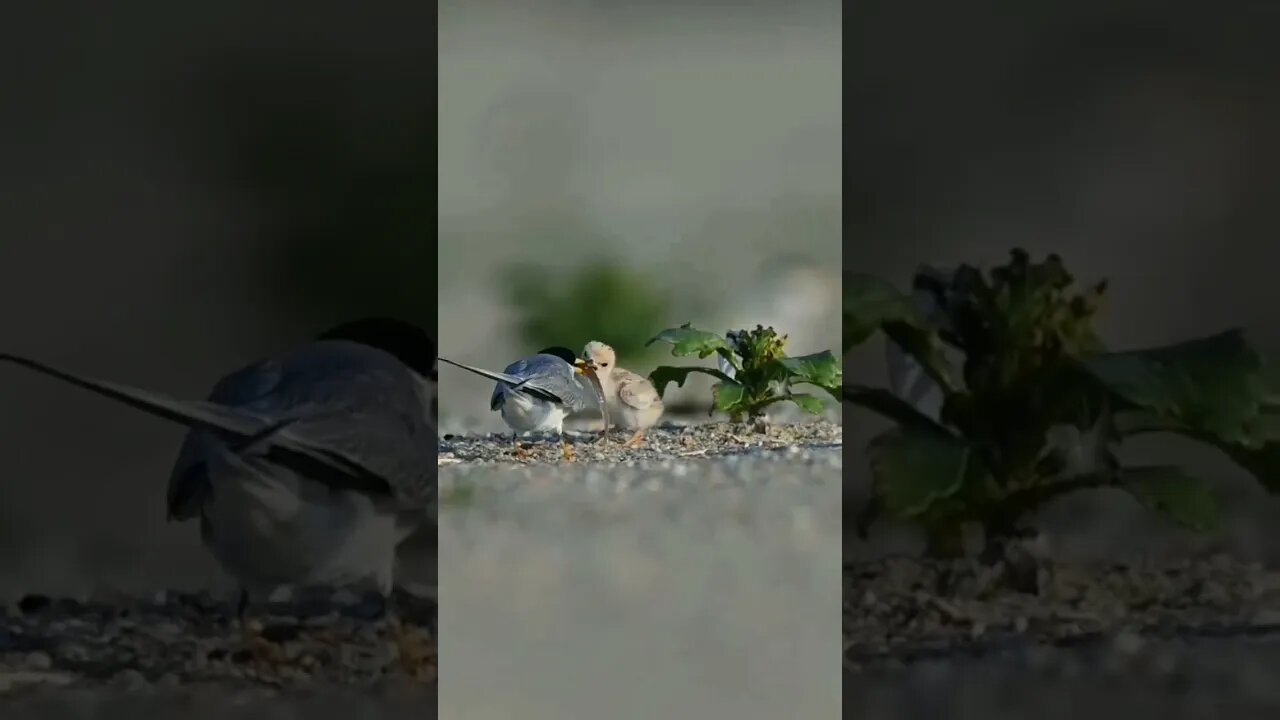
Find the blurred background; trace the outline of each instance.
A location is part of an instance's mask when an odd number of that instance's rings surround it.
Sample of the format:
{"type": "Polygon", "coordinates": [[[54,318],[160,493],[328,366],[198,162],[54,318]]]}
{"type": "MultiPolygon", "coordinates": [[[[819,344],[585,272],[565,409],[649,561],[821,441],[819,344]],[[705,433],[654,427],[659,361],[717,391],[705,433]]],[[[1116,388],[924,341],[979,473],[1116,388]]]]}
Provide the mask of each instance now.
{"type": "MultiPolygon", "coordinates": [[[[839,315],[841,68],[840,3],[816,0],[781,7],[760,2],[733,8],[646,2],[588,3],[443,2],[439,9],[439,322],[442,356],[493,369],[552,344],[579,350],[593,338],[614,345],[621,365],[645,374],[658,364],[687,364],[690,360],[670,358],[668,345],[644,346],[658,331],[683,324],[718,332],[764,324],[789,334],[793,355],[839,348],[839,315]]],[[[446,366],[440,396],[443,429],[504,430],[500,418],[487,407],[493,383],[446,366]]],[[[699,376],[681,390],[668,389],[668,403],[706,414],[711,380],[699,376]]]]}
{"type": "MultiPolygon", "coordinates": [[[[224,373],[304,341],[336,322],[371,313],[392,313],[433,328],[435,287],[431,185],[434,67],[420,30],[432,22],[428,7],[414,17],[363,16],[316,2],[304,14],[235,3],[176,6],[140,4],[112,9],[109,21],[98,12],[57,3],[32,6],[7,18],[0,28],[10,71],[0,76],[0,144],[0,350],[29,355],[65,369],[191,398],[202,398],[224,373]]],[[[183,429],[18,368],[2,366],[0,381],[0,601],[24,592],[78,593],[224,587],[226,580],[199,543],[197,525],[165,523],[165,485],[183,429]]],[[[434,572],[434,536],[402,558],[409,578],[434,572]]]]}
{"type": "MultiPolygon", "coordinates": [[[[1016,245],[1038,256],[1057,251],[1081,282],[1110,278],[1109,299],[1099,329],[1116,350],[1166,344],[1243,325],[1261,350],[1280,354],[1280,323],[1276,322],[1280,184],[1276,180],[1280,149],[1280,47],[1273,41],[1280,8],[1273,3],[1226,2],[1209,11],[1193,3],[1147,4],[1086,1],[1039,3],[1017,12],[992,13],[950,3],[859,3],[852,9],[845,35],[850,111],[846,116],[848,219],[844,263],[848,269],[885,275],[906,289],[916,264],[1002,264],[1016,245]]],[[[1175,555],[1222,548],[1275,562],[1280,559],[1280,503],[1215,453],[1186,444],[1161,441],[1133,446],[1133,458],[1179,462],[1220,481],[1235,519],[1221,534],[1198,537],[1171,527],[1121,495],[1087,494],[1065,499],[1050,508],[1046,520],[1060,549],[1070,553],[1175,555]]],[[[865,412],[850,415],[846,508],[859,506],[866,492],[865,441],[882,426],[865,412]]],[[[846,375],[885,381],[882,344],[877,340],[846,357],[846,375]]],[[[877,553],[887,546],[849,542],[847,554],[877,553]]]]}

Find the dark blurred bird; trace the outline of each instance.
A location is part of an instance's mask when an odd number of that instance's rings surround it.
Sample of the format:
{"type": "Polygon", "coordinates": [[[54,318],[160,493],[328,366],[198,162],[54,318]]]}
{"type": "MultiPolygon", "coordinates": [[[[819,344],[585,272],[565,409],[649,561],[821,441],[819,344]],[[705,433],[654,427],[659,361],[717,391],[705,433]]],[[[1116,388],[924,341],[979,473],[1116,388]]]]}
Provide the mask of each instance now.
{"type": "Polygon", "coordinates": [[[437,464],[435,344],[423,329],[389,318],[368,318],[336,326],[292,351],[242,367],[219,380],[205,401],[184,401],[146,390],[71,374],[25,357],[0,353],[0,360],[21,365],[190,428],[169,477],[167,513],[174,520],[200,519],[202,540],[225,569],[241,583],[239,614],[280,586],[373,586],[391,605],[396,547],[415,531],[433,521],[436,512],[437,464]]]}

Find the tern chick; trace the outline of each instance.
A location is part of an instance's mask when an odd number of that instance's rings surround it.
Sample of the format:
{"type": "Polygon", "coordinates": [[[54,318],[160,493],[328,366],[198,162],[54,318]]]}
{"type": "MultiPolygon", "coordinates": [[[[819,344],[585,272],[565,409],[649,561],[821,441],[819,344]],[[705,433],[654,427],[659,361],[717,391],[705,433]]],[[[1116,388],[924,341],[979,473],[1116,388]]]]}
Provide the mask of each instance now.
{"type": "Polygon", "coordinates": [[[616,354],[612,346],[593,340],[584,347],[583,358],[594,365],[607,402],[615,406],[619,426],[636,430],[625,446],[633,447],[640,443],[646,430],[658,422],[664,411],[664,405],[660,396],[651,382],[645,377],[616,365],[616,354]]]}
{"type": "Polygon", "coordinates": [[[560,437],[564,458],[572,462],[574,454],[563,434],[563,421],[572,413],[598,407],[605,415],[605,428],[607,434],[608,418],[603,391],[594,367],[590,363],[575,357],[571,350],[561,347],[552,347],[511,363],[500,373],[456,362],[443,357],[439,360],[497,382],[490,399],[490,409],[499,412],[505,423],[513,430],[517,453],[524,455],[518,443],[519,434],[526,432],[554,432],[560,437]]]}

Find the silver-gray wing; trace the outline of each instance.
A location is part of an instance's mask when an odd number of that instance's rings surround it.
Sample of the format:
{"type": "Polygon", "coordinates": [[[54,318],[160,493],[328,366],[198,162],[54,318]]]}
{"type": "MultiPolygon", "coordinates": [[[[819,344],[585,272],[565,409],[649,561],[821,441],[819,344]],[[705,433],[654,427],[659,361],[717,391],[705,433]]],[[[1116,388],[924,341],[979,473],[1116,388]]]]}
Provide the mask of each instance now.
{"type": "Polygon", "coordinates": [[[588,379],[572,365],[555,355],[538,354],[513,362],[504,369],[503,373],[525,380],[517,388],[502,382],[497,383],[491,396],[491,409],[498,409],[509,392],[523,392],[539,398],[564,405],[573,412],[599,407],[600,397],[588,379]]]}

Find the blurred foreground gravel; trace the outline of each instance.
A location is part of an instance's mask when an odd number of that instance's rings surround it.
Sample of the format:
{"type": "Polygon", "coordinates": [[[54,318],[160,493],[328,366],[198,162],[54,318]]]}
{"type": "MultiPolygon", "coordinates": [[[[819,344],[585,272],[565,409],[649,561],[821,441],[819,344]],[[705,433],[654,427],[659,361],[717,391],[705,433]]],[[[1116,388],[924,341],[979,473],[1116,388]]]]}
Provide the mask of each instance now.
{"type": "Polygon", "coordinates": [[[921,661],[900,669],[848,674],[844,687],[844,716],[878,720],[889,718],[979,720],[1036,718],[1040,720],[1071,720],[1076,718],[1181,720],[1223,718],[1271,718],[1280,716],[1280,683],[1276,683],[1274,669],[1280,661],[1280,638],[1274,635],[1260,637],[1097,640],[1066,651],[1013,650],[968,659],[942,658],[921,661]]]}
{"type": "Polygon", "coordinates": [[[377,597],[322,590],[293,592],[255,612],[265,652],[254,650],[231,616],[230,607],[207,593],[160,593],[153,597],[89,601],[29,595],[0,612],[0,717],[171,717],[180,712],[189,717],[224,717],[236,706],[251,707],[258,717],[287,717],[308,702],[324,701],[327,711],[316,717],[344,717],[335,708],[404,709],[404,717],[434,717],[436,665],[435,645],[436,611],[434,600],[397,589],[396,608],[404,628],[399,642],[381,615],[382,606],[377,597]]]}
{"type": "Polygon", "coordinates": [[[1227,708],[1275,715],[1280,709],[1280,687],[1273,683],[1271,669],[1280,657],[1280,573],[1224,555],[1168,563],[1058,562],[1015,545],[991,565],[967,559],[947,562],[901,557],[848,563],[844,569],[845,709],[865,718],[963,718],[1078,717],[1082,714],[1110,717],[1216,717],[1227,708]]]}
{"type": "Polygon", "coordinates": [[[441,481],[442,504],[439,533],[441,717],[471,720],[602,718],[622,720],[660,718],[837,718],[840,696],[839,641],[834,630],[839,611],[841,459],[838,424],[780,425],[764,436],[725,424],[656,429],[645,447],[633,450],[602,446],[580,437],[577,463],[564,463],[553,439],[534,462],[515,462],[509,436],[445,436],[442,447],[441,481]]]}

